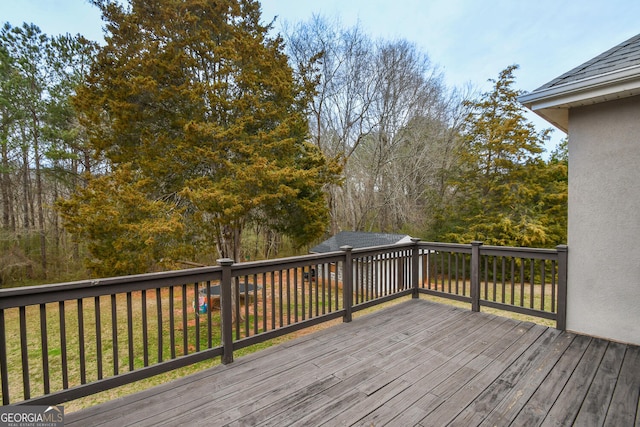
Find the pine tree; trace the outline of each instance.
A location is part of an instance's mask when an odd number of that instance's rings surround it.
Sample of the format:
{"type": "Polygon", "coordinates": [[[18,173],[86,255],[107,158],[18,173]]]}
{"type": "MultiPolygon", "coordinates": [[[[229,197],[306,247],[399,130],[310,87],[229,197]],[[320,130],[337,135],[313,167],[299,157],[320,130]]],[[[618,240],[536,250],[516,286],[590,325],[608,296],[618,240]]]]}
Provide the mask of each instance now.
{"type": "Polygon", "coordinates": [[[193,245],[215,243],[220,256],[238,259],[242,232],[249,221],[258,221],[291,235],[296,242],[305,243],[323,233],[328,217],[322,188],[334,179],[338,170],[329,164],[317,148],[306,141],[308,126],[304,112],[307,96],[301,83],[295,80],[279,37],[268,37],[270,27],[260,24],[260,3],[250,0],[183,0],[131,0],[124,6],[119,1],[95,0],[106,22],[106,44],[99,53],[86,85],[79,90],[74,102],[90,133],[91,145],[108,159],[113,171],[127,163],[138,174],[154,184],[146,187],[148,200],[163,200],[184,210],[183,221],[193,239],[193,245]]]}
{"type": "Polygon", "coordinates": [[[489,244],[521,246],[547,246],[559,242],[558,230],[552,232],[553,225],[558,219],[553,217],[551,210],[555,204],[563,204],[562,195],[555,198],[547,192],[564,190],[552,187],[550,179],[558,180],[541,156],[544,141],[548,139],[549,130],[536,132],[534,125],[526,119],[523,108],[516,99],[521,93],[513,88],[515,66],[510,66],[501,72],[491,91],[483,95],[480,100],[471,103],[472,112],[467,119],[467,127],[460,153],[460,174],[451,187],[456,193],[456,202],[444,216],[440,238],[463,242],[479,240],[489,244]]]}

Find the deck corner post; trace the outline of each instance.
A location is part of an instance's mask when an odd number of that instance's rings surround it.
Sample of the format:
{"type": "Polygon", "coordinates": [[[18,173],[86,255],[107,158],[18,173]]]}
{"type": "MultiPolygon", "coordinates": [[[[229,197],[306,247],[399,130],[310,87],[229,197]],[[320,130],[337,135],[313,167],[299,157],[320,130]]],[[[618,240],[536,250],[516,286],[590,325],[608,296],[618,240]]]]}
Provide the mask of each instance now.
{"type": "Polygon", "coordinates": [[[232,304],[231,275],[231,270],[234,260],[227,258],[216,260],[222,268],[222,273],[220,294],[221,324],[221,337],[223,349],[222,364],[228,364],[233,362],[233,308],[232,304]]]}
{"type": "Polygon", "coordinates": [[[421,240],[420,238],[411,238],[411,240],[414,244],[412,250],[412,268],[411,273],[412,295],[412,299],[416,299],[419,298],[419,294],[420,280],[419,275],[420,267],[419,269],[420,259],[420,249],[419,244],[421,240]]]}
{"type": "Polygon", "coordinates": [[[347,323],[352,321],[353,291],[353,262],[352,253],[353,247],[349,246],[343,246],[339,248],[345,253],[343,277],[343,303],[345,312],[342,320],[347,323]]]}
{"type": "Polygon", "coordinates": [[[558,285],[556,329],[563,331],[566,331],[566,320],[567,298],[567,288],[568,266],[568,245],[558,245],[556,248],[558,255],[558,285]]]}
{"type": "Polygon", "coordinates": [[[471,287],[470,292],[472,308],[472,311],[476,312],[480,312],[480,266],[481,264],[480,249],[483,242],[477,241],[470,242],[472,246],[471,257],[471,287]]]}

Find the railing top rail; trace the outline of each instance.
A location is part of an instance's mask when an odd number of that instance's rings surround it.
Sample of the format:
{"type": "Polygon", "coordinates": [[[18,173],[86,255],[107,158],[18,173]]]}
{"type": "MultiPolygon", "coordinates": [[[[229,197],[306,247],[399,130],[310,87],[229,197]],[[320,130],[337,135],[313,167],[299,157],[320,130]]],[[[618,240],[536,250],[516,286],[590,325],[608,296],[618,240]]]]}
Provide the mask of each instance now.
{"type": "MultiPolygon", "coordinates": [[[[222,266],[209,266],[189,269],[70,282],[6,289],[0,289],[0,309],[112,294],[137,291],[168,286],[201,282],[211,280],[220,280],[222,266]]],[[[231,266],[234,276],[249,275],[344,260],[345,254],[343,250],[318,254],[313,254],[268,260],[236,263],[231,266]]],[[[486,255],[546,259],[558,259],[558,249],[552,249],[490,246],[480,246],[481,254],[486,255]]],[[[409,242],[374,247],[353,249],[351,254],[355,257],[363,257],[404,250],[414,247],[416,243],[409,242]]],[[[471,244],[433,242],[417,242],[419,248],[464,253],[471,253],[471,244]]]]}
{"type": "MultiPolygon", "coordinates": [[[[480,251],[481,255],[510,256],[524,258],[549,259],[558,259],[558,249],[541,248],[519,247],[493,246],[489,245],[480,245],[480,251]]],[[[423,249],[430,249],[462,253],[471,253],[471,244],[448,243],[438,242],[420,242],[419,247],[423,249]]]]}
{"type": "Polygon", "coordinates": [[[558,255],[557,249],[534,248],[522,247],[483,246],[480,249],[481,254],[485,255],[506,256],[510,256],[522,258],[551,259],[557,259],[558,255]]]}
{"type": "Polygon", "coordinates": [[[139,291],[167,286],[199,282],[219,279],[222,269],[218,266],[211,266],[179,270],[87,280],[54,284],[5,289],[0,290],[0,309],[54,302],[119,293],[139,291]]]}
{"type": "Polygon", "coordinates": [[[471,253],[471,245],[469,244],[450,243],[436,242],[420,242],[419,245],[420,248],[432,249],[463,253],[471,253]]]}
{"type": "Polygon", "coordinates": [[[313,254],[283,258],[236,263],[232,265],[232,271],[234,276],[248,275],[258,273],[266,273],[290,268],[303,267],[312,265],[338,261],[343,260],[345,255],[343,251],[336,251],[319,254],[313,254]]]}

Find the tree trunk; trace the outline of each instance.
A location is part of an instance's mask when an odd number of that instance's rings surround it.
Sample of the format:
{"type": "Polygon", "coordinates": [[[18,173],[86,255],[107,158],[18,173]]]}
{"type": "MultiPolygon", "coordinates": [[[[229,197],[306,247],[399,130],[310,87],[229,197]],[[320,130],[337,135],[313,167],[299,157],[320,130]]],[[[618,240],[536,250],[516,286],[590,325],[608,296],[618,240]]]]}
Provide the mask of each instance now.
{"type": "Polygon", "coordinates": [[[11,221],[13,206],[11,195],[12,191],[11,186],[10,168],[8,150],[7,133],[3,128],[1,156],[2,154],[2,167],[0,177],[0,181],[2,204],[2,224],[4,230],[16,231],[11,228],[11,221]]]}
{"type": "Polygon", "coordinates": [[[40,246],[41,264],[44,276],[46,279],[47,271],[47,261],[46,240],[45,225],[43,201],[43,197],[42,174],[40,161],[39,138],[39,125],[37,117],[35,113],[32,113],[33,126],[34,132],[33,144],[34,150],[35,175],[36,181],[36,202],[38,221],[38,226],[40,241],[40,246]]]}

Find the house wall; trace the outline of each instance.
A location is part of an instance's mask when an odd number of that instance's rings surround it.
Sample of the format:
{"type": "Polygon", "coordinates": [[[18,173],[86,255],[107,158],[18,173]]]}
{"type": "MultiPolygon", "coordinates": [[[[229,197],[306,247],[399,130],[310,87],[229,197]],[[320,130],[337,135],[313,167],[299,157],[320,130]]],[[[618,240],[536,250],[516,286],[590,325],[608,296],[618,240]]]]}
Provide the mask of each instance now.
{"type": "Polygon", "coordinates": [[[588,106],[569,110],[569,195],[567,328],[576,332],[640,345],[640,96],[588,106]]]}

